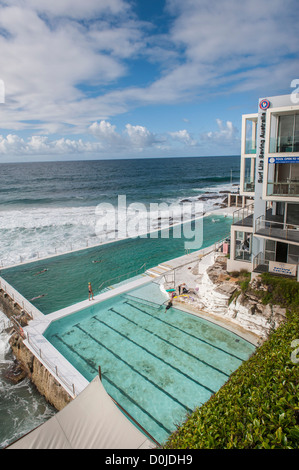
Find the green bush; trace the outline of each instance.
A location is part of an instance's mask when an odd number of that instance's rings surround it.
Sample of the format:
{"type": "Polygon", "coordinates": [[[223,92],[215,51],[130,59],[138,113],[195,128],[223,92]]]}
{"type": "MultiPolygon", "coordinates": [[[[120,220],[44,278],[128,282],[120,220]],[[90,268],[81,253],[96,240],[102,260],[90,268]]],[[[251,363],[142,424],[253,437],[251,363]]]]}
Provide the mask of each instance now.
{"type": "Polygon", "coordinates": [[[251,449],[255,448],[264,449],[274,448],[299,449],[299,364],[292,361],[291,355],[293,351],[291,344],[294,339],[299,339],[299,285],[295,281],[267,275],[263,277],[263,282],[270,287],[269,291],[261,294],[262,300],[280,304],[291,308],[287,315],[287,321],[271,334],[270,338],[259,347],[256,352],[233,373],[225,385],[216,393],[201,408],[197,408],[186,420],[169,438],[165,444],[165,448],[175,449],[192,448],[227,449],[236,448],[251,449]]]}
{"type": "Polygon", "coordinates": [[[261,292],[261,299],[264,304],[271,303],[280,305],[287,308],[297,308],[299,305],[299,283],[295,280],[291,278],[287,278],[274,276],[268,273],[264,273],[261,278],[262,278],[262,283],[268,287],[268,289],[266,293],[261,292]]]}

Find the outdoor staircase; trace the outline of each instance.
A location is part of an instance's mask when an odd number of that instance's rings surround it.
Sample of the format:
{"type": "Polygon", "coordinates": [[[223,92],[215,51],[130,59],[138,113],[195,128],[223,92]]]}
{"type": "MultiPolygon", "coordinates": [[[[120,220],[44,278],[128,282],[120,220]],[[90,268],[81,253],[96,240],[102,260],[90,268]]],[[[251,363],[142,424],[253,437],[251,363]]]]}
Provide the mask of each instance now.
{"type": "Polygon", "coordinates": [[[156,278],[165,275],[167,272],[172,270],[173,269],[171,266],[164,264],[159,264],[159,265],[153,268],[148,269],[145,273],[151,277],[156,278]]]}

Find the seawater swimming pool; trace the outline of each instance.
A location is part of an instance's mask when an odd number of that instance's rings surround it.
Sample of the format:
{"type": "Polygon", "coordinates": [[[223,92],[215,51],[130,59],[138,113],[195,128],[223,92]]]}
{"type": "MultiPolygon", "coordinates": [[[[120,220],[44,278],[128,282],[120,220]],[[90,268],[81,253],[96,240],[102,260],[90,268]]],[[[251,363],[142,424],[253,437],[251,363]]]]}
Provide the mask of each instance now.
{"type": "Polygon", "coordinates": [[[239,367],[243,361],[248,359],[255,349],[253,345],[235,334],[208,321],[174,308],[169,309],[165,314],[165,296],[153,282],[141,287],[89,307],[81,311],[53,322],[43,334],[87,380],[91,381],[98,372],[98,367],[101,366],[103,384],[107,392],[161,444],[165,440],[195,407],[200,406],[227,381],[231,373],[239,367]]]}
{"type": "MultiPolygon", "coordinates": [[[[45,315],[77,303],[87,298],[87,283],[91,282],[96,295],[100,285],[107,280],[118,277],[122,280],[132,277],[132,270],[138,270],[145,263],[144,271],[161,263],[185,254],[186,237],[175,238],[171,235],[174,228],[170,228],[169,238],[163,238],[164,230],[159,231],[159,238],[137,238],[121,240],[74,252],[24,264],[1,270],[1,276],[45,315]]],[[[203,244],[196,249],[204,248],[229,235],[232,218],[214,214],[202,218],[203,228],[203,244]]]]}
{"type": "MultiPolygon", "coordinates": [[[[93,379],[101,365],[103,384],[108,393],[159,442],[163,442],[188,413],[208,400],[210,396],[224,384],[232,372],[255,351],[255,347],[240,337],[212,323],[174,308],[165,312],[165,297],[153,282],[143,287],[89,306],[83,310],[52,322],[43,335],[89,382],[93,379]]],[[[120,276],[124,279],[131,278],[130,272],[146,262],[146,269],[185,254],[185,238],[173,238],[170,233],[169,238],[139,238],[123,240],[1,270],[1,276],[43,313],[48,314],[76,304],[87,298],[87,282],[92,281],[95,293],[103,281],[120,276]],[[30,299],[45,294],[42,298],[30,299]]],[[[203,218],[203,242],[200,248],[205,248],[229,234],[232,218],[214,215],[203,218]]]]}

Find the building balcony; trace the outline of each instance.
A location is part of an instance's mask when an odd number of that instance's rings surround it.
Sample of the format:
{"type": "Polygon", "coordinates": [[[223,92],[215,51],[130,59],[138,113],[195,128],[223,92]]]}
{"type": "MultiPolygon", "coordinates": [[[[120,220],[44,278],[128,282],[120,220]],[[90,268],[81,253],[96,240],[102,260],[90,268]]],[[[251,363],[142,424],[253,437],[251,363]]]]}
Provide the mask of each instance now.
{"type": "Polygon", "coordinates": [[[264,216],[259,217],[255,222],[254,233],[255,236],[260,236],[264,238],[276,239],[277,240],[298,245],[299,245],[299,225],[288,224],[284,224],[282,216],[271,216],[267,215],[267,218],[264,216]]]}
{"type": "Polygon", "coordinates": [[[292,276],[296,276],[298,267],[298,260],[295,262],[281,263],[277,263],[267,259],[265,253],[261,252],[253,258],[253,273],[260,273],[270,272],[273,274],[285,275],[292,276]]]}
{"type": "Polygon", "coordinates": [[[250,204],[245,206],[233,212],[233,225],[239,225],[245,227],[252,227],[253,223],[254,202],[250,204]]]}
{"type": "Polygon", "coordinates": [[[267,185],[267,196],[278,196],[295,197],[299,197],[299,181],[297,180],[287,180],[289,181],[272,182],[268,182],[267,185]]]}
{"type": "Polygon", "coordinates": [[[261,252],[253,258],[253,272],[261,273],[270,271],[269,270],[269,260],[266,260],[265,258],[265,254],[261,252]]]}

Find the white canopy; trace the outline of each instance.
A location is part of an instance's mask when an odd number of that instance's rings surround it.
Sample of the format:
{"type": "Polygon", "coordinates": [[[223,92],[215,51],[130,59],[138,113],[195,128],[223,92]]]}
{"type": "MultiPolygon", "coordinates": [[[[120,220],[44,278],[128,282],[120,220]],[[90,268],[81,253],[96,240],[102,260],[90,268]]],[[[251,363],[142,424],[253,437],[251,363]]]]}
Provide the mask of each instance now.
{"type": "Polygon", "coordinates": [[[64,408],[46,422],[26,435],[7,447],[7,449],[147,449],[156,447],[154,443],[150,440],[131,423],[114,403],[106,391],[98,377],[96,377],[77,397],[64,408]]]}

